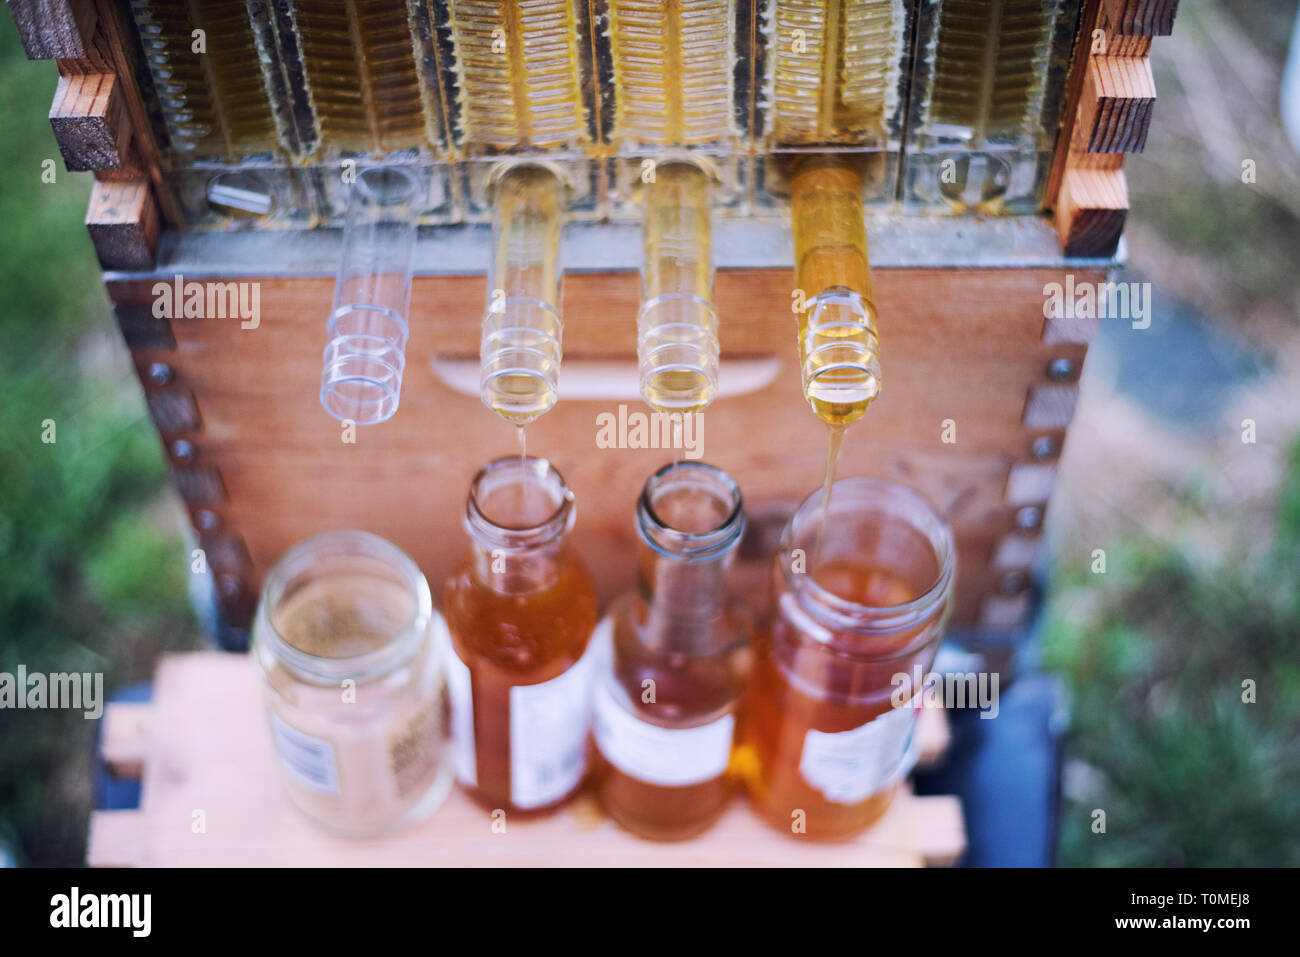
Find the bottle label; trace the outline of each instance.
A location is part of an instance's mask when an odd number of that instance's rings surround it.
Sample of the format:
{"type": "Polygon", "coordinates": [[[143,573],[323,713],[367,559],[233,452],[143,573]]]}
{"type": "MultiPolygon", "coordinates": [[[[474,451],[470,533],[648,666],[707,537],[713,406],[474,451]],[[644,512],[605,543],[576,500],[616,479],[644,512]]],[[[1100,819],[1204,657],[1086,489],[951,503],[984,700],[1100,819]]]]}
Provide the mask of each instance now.
{"type": "Polygon", "coordinates": [[[305,733],[291,726],[274,713],[270,715],[276,749],[283,766],[294,780],[308,788],[327,795],[336,795],[340,793],[337,765],[333,746],[329,741],[305,733]]]}
{"type": "Polygon", "coordinates": [[[804,780],[832,803],[854,804],[864,800],[907,774],[915,764],[919,753],[919,742],[915,733],[918,713],[913,707],[913,703],[889,710],[858,728],[839,732],[824,732],[811,729],[806,732],[799,768],[804,780]]]}
{"type": "Polygon", "coordinates": [[[734,729],[734,718],[731,713],[707,724],[691,728],[669,729],[642,721],[618,700],[619,690],[611,675],[602,674],[598,679],[594,700],[594,736],[601,755],[622,773],[646,783],[666,787],[682,787],[709,781],[724,773],[730,759],[734,729]]]}
{"type": "Polygon", "coordinates": [[[562,798],[577,786],[586,770],[587,740],[590,724],[590,681],[595,649],[600,645],[608,625],[603,621],[593,635],[583,656],[562,674],[551,680],[535,684],[513,686],[510,690],[510,736],[511,800],[515,806],[525,809],[543,806],[562,798]]]}
{"type": "Polygon", "coordinates": [[[389,768],[397,787],[398,795],[403,798],[428,785],[437,769],[442,739],[441,717],[442,705],[441,696],[437,695],[420,708],[404,722],[399,724],[390,731],[387,742],[389,768]]]}
{"type": "MultiPolygon", "coordinates": [[[[477,777],[471,677],[469,669],[458,656],[447,635],[442,638],[446,641],[447,655],[447,685],[450,704],[452,741],[457,764],[458,780],[467,787],[477,787],[477,777]]],[[[439,625],[445,632],[446,624],[439,619],[439,625]]]]}

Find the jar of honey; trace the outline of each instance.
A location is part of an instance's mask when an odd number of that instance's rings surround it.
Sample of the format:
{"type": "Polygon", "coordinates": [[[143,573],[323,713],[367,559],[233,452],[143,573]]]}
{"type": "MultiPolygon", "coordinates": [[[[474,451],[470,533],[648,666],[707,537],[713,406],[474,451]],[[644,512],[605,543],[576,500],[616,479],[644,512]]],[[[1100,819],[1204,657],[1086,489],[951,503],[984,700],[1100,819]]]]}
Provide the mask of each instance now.
{"type": "Polygon", "coordinates": [[[577,789],[586,773],[591,659],[586,653],[598,618],[598,596],[586,567],[565,539],[575,520],[574,497],[558,471],[543,459],[512,456],[489,463],[473,480],[463,521],[471,539],[470,549],[444,585],[444,605],[453,648],[448,673],[454,739],[461,785],[492,809],[535,811],[556,805],[577,789]]]}
{"type": "Polygon", "coordinates": [[[754,621],[745,603],[728,593],[726,577],[746,525],[739,488],[727,474],[708,464],[687,461],[663,467],[647,481],[637,507],[638,573],[636,590],[615,602],[607,619],[609,644],[600,648],[595,682],[593,737],[597,748],[596,793],[608,813],[628,829],[646,838],[665,840],[683,839],[702,832],[721,815],[734,789],[730,768],[737,712],[747,678],[754,621]]]}
{"type": "Polygon", "coordinates": [[[254,651],[262,676],[272,738],[292,801],[313,821],[334,832],[363,835],[389,831],[429,814],[447,794],[454,778],[444,671],[447,649],[445,627],[434,606],[427,582],[413,561],[394,545],[366,532],[340,531],[309,538],[286,553],[267,575],[254,625],[254,651]]]}
{"type": "Polygon", "coordinates": [[[828,505],[821,491],[807,498],[785,528],[774,568],[774,607],[770,629],[762,641],[745,709],[737,761],[756,806],[779,828],[816,837],[838,837],[864,830],[882,815],[917,758],[916,730],[921,688],[910,688],[911,675],[929,673],[949,609],[955,574],[955,549],[951,529],[919,495],[899,485],[867,477],[835,481],[828,505]]]}

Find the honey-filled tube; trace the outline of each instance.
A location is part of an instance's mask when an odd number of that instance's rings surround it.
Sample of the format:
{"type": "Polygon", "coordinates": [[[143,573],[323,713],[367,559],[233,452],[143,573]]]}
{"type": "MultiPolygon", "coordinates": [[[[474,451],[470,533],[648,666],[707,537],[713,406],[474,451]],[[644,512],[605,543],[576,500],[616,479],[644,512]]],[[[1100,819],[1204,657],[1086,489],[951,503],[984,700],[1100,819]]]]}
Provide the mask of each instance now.
{"type": "Polygon", "coordinates": [[[444,584],[444,607],[453,650],[448,663],[448,687],[452,710],[452,730],[461,785],[491,809],[534,811],[558,804],[579,786],[586,771],[591,657],[586,654],[598,616],[598,597],[588,570],[566,539],[575,517],[573,495],[560,475],[546,460],[511,456],[487,464],[473,481],[463,521],[471,539],[469,552],[444,584]]]}
{"type": "Polygon", "coordinates": [[[813,154],[795,159],[790,180],[790,200],[796,263],[796,300],[799,356],[804,393],[813,409],[829,426],[846,425],[860,418],[881,390],[881,373],[874,301],[868,259],[861,176],[853,158],[844,154],[813,154]]]}
{"type": "Polygon", "coordinates": [[[491,184],[494,212],[487,306],[482,325],[480,389],[484,405],[521,429],[551,408],[557,400],[562,347],[560,244],[565,185],[549,166],[528,163],[500,167],[491,184]]]}
{"type": "Polygon", "coordinates": [[[713,268],[711,256],[710,175],[699,165],[686,159],[656,163],[652,180],[644,185],[642,301],[638,317],[638,358],[641,396],[656,411],[675,413],[701,411],[716,398],[719,360],[718,317],[713,302],[713,268]]]}
{"type": "Polygon", "coordinates": [[[625,827],[643,837],[662,840],[686,839],[708,828],[724,810],[734,788],[730,768],[737,710],[747,681],[753,617],[744,602],[728,593],[727,576],[746,525],[740,490],[725,472],[700,462],[681,462],[663,467],[647,481],[636,512],[639,538],[637,588],[614,603],[607,618],[609,645],[596,647],[597,667],[593,691],[593,735],[597,750],[596,791],[605,810],[625,827]]]}

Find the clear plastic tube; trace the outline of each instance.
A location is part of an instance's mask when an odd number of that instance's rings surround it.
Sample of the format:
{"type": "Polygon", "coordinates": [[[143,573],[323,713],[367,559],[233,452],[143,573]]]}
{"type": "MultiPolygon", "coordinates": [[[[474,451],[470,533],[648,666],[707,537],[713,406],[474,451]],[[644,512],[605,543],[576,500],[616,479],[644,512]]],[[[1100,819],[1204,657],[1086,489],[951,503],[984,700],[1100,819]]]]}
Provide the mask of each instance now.
{"type": "Polygon", "coordinates": [[[797,161],[791,179],[791,210],[796,263],[797,311],[801,370],[805,395],[816,413],[829,424],[846,424],[860,418],[881,388],[881,373],[862,199],[862,176],[852,157],[841,154],[814,154],[797,161]]]}
{"type": "Polygon", "coordinates": [[[718,319],[713,302],[713,268],[711,255],[710,178],[705,170],[689,160],[657,163],[653,181],[644,185],[642,304],[638,318],[638,355],[641,394],[648,405],[663,413],[701,411],[716,398],[719,360],[718,319]]]}
{"type": "Polygon", "coordinates": [[[562,352],[562,319],[559,309],[561,285],[560,244],[565,185],[550,167],[532,163],[506,166],[493,176],[492,193],[494,209],[491,268],[488,279],[488,302],[482,325],[480,390],[485,406],[521,428],[555,405],[562,352]]]}
{"type": "Polygon", "coordinates": [[[398,408],[405,357],[412,278],[412,257],[416,238],[420,179],[415,171],[397,167],[372,167],[359,171],[351,190],[333,306],[328,322],[320,398],[325,410],[338,419],[364,425],[381,423],[391,417],[398,408]]]}

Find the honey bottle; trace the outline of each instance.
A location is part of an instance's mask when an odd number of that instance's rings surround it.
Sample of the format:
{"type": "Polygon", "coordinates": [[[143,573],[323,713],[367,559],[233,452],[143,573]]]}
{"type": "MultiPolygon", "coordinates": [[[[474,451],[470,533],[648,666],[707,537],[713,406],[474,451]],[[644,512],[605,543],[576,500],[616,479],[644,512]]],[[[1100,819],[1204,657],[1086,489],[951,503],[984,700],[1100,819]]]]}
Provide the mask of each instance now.
{"type": "Polygon", "coordinates": [[[586,772],[591,657],[586,654],[598,616],[597,592],[587,569],[565,539],[575,519],[574,499],[559,472],[543,459],[511,456],[488,463],[473,481],[463,521],[471,539],[469,552],[444,584],[444,601],[453,654],[449,656],[448,687],[452,711],[452,731],[461,785],[492,809],[535,811],[556,805],[578,788],[586,772]]]}
{"type": "Polygon", "coordinates": [[[801,505],[784,531],[774,567],[772,624],[758,643],[755,668],[744,711],[735,763],[757,808],[779,829],[816,838],[844,837],[867,828],[883,814],[918,756],[916,732],[922,689],[911,685],[931,669],[950,605],[955,573],[955,547],[951,529],[918,494],[893,483],[871,478],[847,478],[836,482],[827,513],[823,492],[815,492],[801,505]]]}
{"type": "Polygon", "coordinates": [[[733,790],[730,764],[737,709],[747,681],[752,618],[745,604],[727,593],[726,576],[745,526],[740,490],[725,472],[704,463],[685,461],[663,467],[648,480],[637,507],[639,545],[637,589],[614,603],[601,631],[607,643],[598,648],[593,694],[593,735],[597,754],[594,778],[597,794],[606,811],[625,827],[643,837],[661,840],[685,839],[707,829],[724,810],[733,790]]]}

